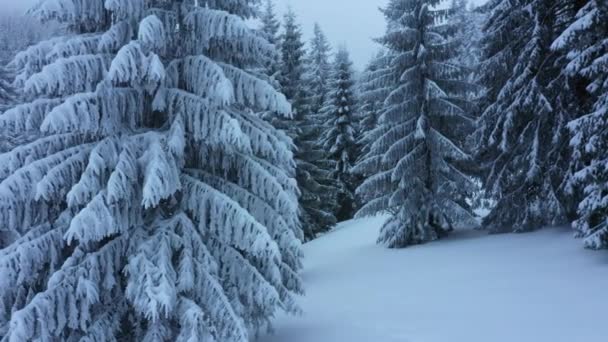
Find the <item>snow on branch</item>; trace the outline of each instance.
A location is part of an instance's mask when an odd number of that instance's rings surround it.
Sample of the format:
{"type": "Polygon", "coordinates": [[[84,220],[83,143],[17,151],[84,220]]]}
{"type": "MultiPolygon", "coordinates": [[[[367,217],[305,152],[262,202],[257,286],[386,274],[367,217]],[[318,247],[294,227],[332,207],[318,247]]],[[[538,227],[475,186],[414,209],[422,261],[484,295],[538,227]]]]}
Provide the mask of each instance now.
{"type": "Polygon", "coordinates": [[[4,179],[19,169],[35,161],[45,157],[59,152],[65,149],[83,142],[85,139],[80,135],[67,133],[41,138],[27,144],[21,145],[8,152],[0,155],[0,180],[4,179]]]}
{"type": "Polygon", "coordinates": [[[0,128],[10,129],[13,133],[19,133],[38,129],[49,112],[54,108],[62,103],[61,99],[49,99],[41,98],[29,103],[20,104],[8,110],[1,115],[0,116],[0,128]]]}
{"type": "Polygon", "coordinates": [[[238,150],[249,151],[251,147],[247,137],[242,133],[238,121],[232,118],[224,111],[213,106],[206,100],[196,95],[180,89],[174,88],[159,90],[155,100],[155,109],[164,111],[173,114],[182,113],[184,120],[186,131],[196,140],[204,140],[209,143],[219,145],[232,146],[238,150]]]}
{"type": "Polygon", "coordinates": [[[234,101],[234,93],[232,84],[225,74],[219,64],[204,56],[201,55],[197,56],[191,56],[172,62],[167,69],[167,81],[166,86],[170,88],[177,88],[182,82],[184,89],[211,102],[218,107],[226,106],[230,104],[234,101]]]}
{"type": "Polygon", "coordinates": [[[134,33],[134,28],[129,20],[125,20],[115,24],[108,30],[103,33],[102,34],[99,40],[97,48],[100,52],[107,53],[114,53],[118,51],[121,47],[129,43],[134,33]]]}
{"type": "Polygon", "coordinates": [[[250,28],[242,19],[235,15],[222,11],[215,10],[207,8],[204,9],[200,8],[188,14],[185,21],[189,34],[188,49],[193,56],[201,53],[210,48],[215,41],[233,42],[230,46],[233,49],[238,49],[239,55],[246,55],[259,61],[266,59],[275,54],[274,46],[267,41],[258,33],[250,28]]]}
{"type": "Polygon", "coordinates": [[[94,33],[96,34],[81,35],[73,37],[54,45],[46,57],[46,60],[51,63],[63,58],[67,58],[80,55],[85,55],[96,54],[101,35],[94,33]]]}
{"type": "Polygon", "coordinates": [[[268,83],[250,75],[246,72],[226,64],[221,64],[227,77],[231,80],[234,85],[234,92],[236,102],[242,105],[262,111],[264,110],[276,112],[290,118],[292,111],[291,106],[284,95],[278,92],[268,83]]]}
{"type": "Polygon", "coordinates": [[[149,142],[148,147],[139,161],[144,165],[143,176],[144,176],[142,206],[146,209],[156,207],[161,201],[169,198],[181,189],[181,186],[178,166],[172,154],[165,151],[161,145],[161,141],[157,139],[149,142]]]}
{"type": "Polygon", "coordinates": [[[78,183],[71,188],[67,195],[67,202],[69,207],[75,207],[87,204],[103,189],[105,181],[109,175],[110,170],[116,165],[119,148],[118,143],[115,139],[107,138],[96,144],[91,152],[89,158],[86,168],[82,174],[78,183]]]}
{"type": "Polygon", "coordinates": [[[138,39],[144,47],[150,50],[155,51],[161,51],[164,49],[167,39],[165,35],[164,26],[160,19],[154,15],[149,15],[142,20],[139,27],[138,34],[138,39]]]}
{"type": "Polygon", "coordinates": [[[146,54],[140,43],[136,41],[132,41],[120,49],[111,64],[108,75],[109,79],[115,84],[128,84],[135,88],[139,88],[143,85],[153,87],[158,85],[165,79],[165,70],[163,64],[155,53],[146,54]]]}
{"type": "Polygon", "coordinates": [[[112,11],[117,21],[118,20],[123,20],[129,18],[139,20],[143,16],[144,10],[146,5],[144,0],[104,0],[104,6],[106,10],[112,11]]]}
{"type": "Polygon", "coordinates": [[[71,57],[59,59],[43,68],[41,72],[33,75],[25,82],[24,88],[27,93],[34,95],[57,96],[82,92],[89,92],[94,90],[99,82],[105,77],[110,62],[111,56],[107,55],[80,55],[71,57]]]}
{"type": "Polygon", "coordinates": [[[279,257],[280,253],[276,244],[269,235],[267,229],[256,220],[250,213],[229,197],[206,184],[195,179],[185,174],[182,178],[184,201],[184,209],[192,213],[202,229],[208,231],[225,243],[257,256],[269,255],[279,257]]]}

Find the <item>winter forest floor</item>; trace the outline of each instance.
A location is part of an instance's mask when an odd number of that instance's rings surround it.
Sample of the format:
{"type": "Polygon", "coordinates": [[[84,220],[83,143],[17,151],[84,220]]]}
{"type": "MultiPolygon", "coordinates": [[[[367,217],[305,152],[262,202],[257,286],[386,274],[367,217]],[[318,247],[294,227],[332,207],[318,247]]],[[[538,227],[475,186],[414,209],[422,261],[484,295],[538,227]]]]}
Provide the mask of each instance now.
{"type": "Polygon", "coordinates": [[[275,334],[261,337],[258,342],[536,342],[608,342],[608,328],[605,324],[606,292],[608,288],[608,254],[584,250],[567,228],[547,229],[530,234],[489,236],[479,231],[457,231],[446,240],[401,250],[389,250],[374,244],[383,217],[344,222],[335,231],[305,246],[305,269],[303,275],[308,293],[301,300],[304,317],[278,317],[275,324],[275,334]]]}

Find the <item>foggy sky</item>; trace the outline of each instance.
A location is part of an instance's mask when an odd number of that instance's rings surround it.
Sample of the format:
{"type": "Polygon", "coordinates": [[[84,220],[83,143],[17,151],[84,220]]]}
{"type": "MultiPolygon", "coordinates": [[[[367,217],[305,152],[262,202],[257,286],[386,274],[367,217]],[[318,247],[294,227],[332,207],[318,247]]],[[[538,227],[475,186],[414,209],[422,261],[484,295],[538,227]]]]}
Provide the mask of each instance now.
{"type": "Polygon", "coordinates": [[[24,12],[28,9],[33,5],[37,3],[38,0],[0,0],[0,13],[24,12]]]}
{"type": "MultiPolygon", "coordinates": [[[[318,22],[334,46],[345,45],[351,52],[353,61],[358,69],[362,69],[367,62],[374,54],[378,47],[371,39],[381,36],[384,31],[385,24],[384,19],[378,9],[386,4],[389,0],[275,0],[276,8],[281,15],[285,12],[288,6],[292,7],[298,16],[298,20],[302,27],[307,43],[311,36],[314,23],[318,22]]],[[[25,11],[39,0],[0,0],[0,12],[25,11]]],[[[472,3],[481,4],[488,0],[471,0],[472,3]]]]}
{"type": "MultiPolygon", "coordinates": [[[[357,68],[361,70],[379,47],[372,39],[379,37],[384,33],[385,25],[384,18],[379,9],[387,4],[389,0],[275,0],[278,13],[284,13],[289,6],[293,8],[303,29],[307,42],[309,41],[313,31],[314,23],[318,22],[333,46],[346,45],[357,68]]],[[[488,0],[469,0],[470,3],[479,5],[484,3],[488,0]]]]}

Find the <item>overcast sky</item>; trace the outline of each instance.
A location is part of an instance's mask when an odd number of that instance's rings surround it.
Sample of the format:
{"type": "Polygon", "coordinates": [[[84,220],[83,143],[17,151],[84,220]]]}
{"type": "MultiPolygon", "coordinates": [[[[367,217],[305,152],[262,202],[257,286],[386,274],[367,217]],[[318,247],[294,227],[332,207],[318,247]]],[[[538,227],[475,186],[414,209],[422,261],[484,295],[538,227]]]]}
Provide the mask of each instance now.
{"type": "MultiPolygon", "coordinates": [[[[373,55],[377,47],[372,41],[372,38],[381,36],[385,27],[384,19],[378,9],[386,4],[389,0],[274,0],[277,4],[277,10],[282,15],[286,10],[288,6],[292,6],[298,16],[299,21],[303,28],[306,40],[310,39],[315,21],[319,23],[334,46],[345,44],[352,53],[352,57],[357,68],[361,69],[373,55]]],[[[24,11],[39,0],[0,0],[0,11],[24,11]]],[[[480,4],[488,0],[469,0],[474,3],[480,4]]]]}
{"type": "Polygon", "coordinates": [[[0,0],[0,12],[6,12],[4,11],[10,12],[20,10],[18,11],[23,11],[27,9],[38,1],[39,0],[0,0]]]}
{"type": "MultiPolygon", "coordinates": [[[[384,18],[378,9],[387,5],[388,0],[274,0],[277,4],[277,11],[284,13],[289,6],[293,8],[303,29],[307,42],[312,34],[314,23],[318,22],[334,46],[345,44],[351,52],[353,61],[358,69],[362,69],[375,52],[378,47],[371,39],[379,37],[384,33],[385,23],[384,18]]],[[[487,0],[468,0],[472,3],[478,5],[487,2],[487,0]]]]}

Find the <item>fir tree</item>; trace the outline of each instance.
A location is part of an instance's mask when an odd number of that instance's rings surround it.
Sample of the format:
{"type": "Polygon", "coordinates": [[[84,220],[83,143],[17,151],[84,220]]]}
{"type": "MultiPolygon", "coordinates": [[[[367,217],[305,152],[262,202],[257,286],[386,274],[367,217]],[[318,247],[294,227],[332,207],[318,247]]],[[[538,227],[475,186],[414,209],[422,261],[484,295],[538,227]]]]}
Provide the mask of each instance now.
{"type": "MultiPolygon", "coordinates": [[[[484,70],[479,67],[483,57],[481,40],[483,39],[482,30],[483,26],[488,16],[487,11],[484,7],[478,8],[469,7],[470,2],[467,0],[452,0],[451,8],[452,12],[449,19],[455,30],[453,37],[461,42],[453,62],[466,67],[470,69],[471,71],[467,80],[474,83],[479,83],[480,75],[484,70]]],[[[473,195],[468,201],[472,208],[478,209],[482,212],[490,212],[492,200],[489,199],[483,187],[483,171],[479,169],[479,165],[474,163],[466,172],[475,176],[475,188],[472,189],[473,195]]],[[[474,111],[476,118],[480,116],[478,103],[480,94],[469,94],[468,100],[476,104],[474,111]]],[[[470,135],[466,142],[467,149],[474,151],[476,146],[475,135],[470,135]]],[[[467,225],[479,228],[479,220],[467,222],[467,225]]]]}
{"type": "MultiPolygon", "coordinates": [[[[482,39],[482,27],[486,17],[482,10],[476,9],[472,10],[468,8],[469,3],[468,0],[452,0],[452,9],[453,13],[449,19],[453,22],[456,30],[454,34],[456,39],[461,41],[458,53],[455,60],[459,64],[470,68],[476,70],[482,59],[481,41],[482,39]]],[[[472,80],[476,79],[476,74],[472,72],[470,75],[472,80]]]]}
{"type": "Polygon", "coordinates": [[[325,106],[330,89],[330,81],[332,69],[330,61],[331,47],[319,24],[315,22],[314,29],[314,34],[310,44],[309,52],[307,58],[308,68],[305,77],[308,89],[310,113],[319,114],[321,109],[325,106]]]}
{"type": "MultiPolygon", "coordinates": [[[[365,68],[357,83],[357,91],[359,98],[359,107],[356,118],[358,127],[356,139],[357,149],[357,159],[354,167],[350,170],[356,180],[356,185],[355,189],[359,187],[365,179],[373,174],[363,168],[356,167],[357,165],[365,160],[365,156],[369,153],[374,141],[374,132],[378,127],[378,119],[384,102],[393,87],[387,84],[385,76],[392,78],[388,65],[390,62],[391,58],[387,56],[385,50],[380,50],[370,61],[365,68]]],[[[363,199],[355,193],[356,207],[359,208],[364,204],[363,199]]]]}
{"type": "MultiPolygon", "coordinates": [[[[360,107],[358,118],[358,133],[357,142],[359,151],[358,155],[362,157],[368,154],[374,141],[374,131],[378,126],[378,119],[383,106],[384,102],[390,93],[394,83],[394,75],[392,75],[390,67],[391,57],[385,50],[380,50],[372,59],[365,68],[358,82],[358,88],[360,107]]],[[[365,177],[370,176],[369,174],[359,175],[365,177]]],[[[361,161],[361,157],[357,162],[361,161]]]]}
{"type": "Polygon", "coordinates": [[[482,81],[488,91],[483,101],[484,111],[481,118],[478,139],[478,157],[485,171],[485,186],[489,194],[497,200],[497,204],[483,223],[491,232],[528,231],[548,225],[567,223],[572,211],[562,187],[568,173],[569,152],[566,125],[576,111],[577,101],[576,92],[563,76],[561,69],[565,59],[563,55],[551,52],[550,45],[565,22],[564,13],[568,11],[567,1],[528,0],[515,2],[505,1],[494,1],[489,5],[492,12],[485,26],[483,45],[485,59],[482,63],[482,81]]]}
{"type": "MultiPolygon", "coordinates": [[[[266,40],[279,49],[279,34],[280,24],[276,16],[274,9],[274,4],[272,0],[266,0],[264,4],[265,5],[261,16],[261,30],[266,40]]],[[[280,57],[278,54],[273,58],[267,61],[266,64],[261,72],[276,89],[280,90],[280,86],[278,81],[279,73],[280,57]]],[[[263,116],[272,120],[273,115],[269,113],[265,113],[263,116]]]]}
{"type": "Polygon", "coordinates": [[[576,3],[581,6],[569,25],[553,43],[552,47],[555,52],[567,52],[569,61],[564,70],[572,78],[581,79],[585,93],[577,92],[578,98],[584,98],[589,105],[587,112],[579,118],[572,120],[568,125],[572,136],[570,144],[574,151],[571,163],[575,172],[568,181],[569,189],[578,188],[584,191],[583,198],[578,207],[578,216],[573,226],[583,238],[586,246],[593,249],[608,248],[608,153],[608,98],[608,28],[605,24],[608,20],[608,5],[605,1],[590,0],[576,3]]]}
{"type": "Polygon", "coordinates": [[[42,42],[19,54],[13,63],[19,72],[16,84],[22,84],[26,100],[0,116],[0,127],[22,132],[36,128],[41,136],[0,155],[0,226],[14,234],[13,243],[0,251],[0,334],[8,341],[56,340],[105,341],[248,341],[257,330],[267,327],[277,310],[298,311],[292,296],[302,291],[297,271],[301,266],[296,182],[288,175],[293,172],[292,153],[271,126],[251,113],[266,110],[289,115],[291,108],[284,96],[247,72],[275,54],[274,47],[243,21],[256,13],[254,0],[208,1],[201,7],[199,1],[111,0],[46,0],[32,11],[41,20],[60,20],[74,33],[42,42]]]}
{"type": "Polygon", "coordinates": [[[338,189],[338,199],[339,209],[337,213],[337,219],[341,221],[353,218],[355,203],[355,179],[351,173],[351,169],[357,157],[355,121],[355,110],[357,106],[355,98],[352,64],[348,51],[343,46],[337,52],[333,66],[331,88],[327,105],[323,110],[323,116],[326,118],[321,142],[324,150],[329,152],[329,158],[335,166],[331,176],[337,181],[338,189]]]}
{"type": "Polygon", "coordinates": [[[300,28],[297,24],[295,14],[291,10],[285,15],[284,31],[281,42],[282,56],[279,78],[282,90],[292,104],[294,115],[293,120],[275,120],[275,125],[286,130],[293,139],[296,147],[295,154],[297,166],[296,178],[301,192],[300,200],[302,225],[307,239],[312,239],[319,233],[327,230],[337,222],[333,213],[334,209],[331,204],[336,202],[332,199],[336,191],[331,185],[323,182],[330,178],[327,171],[320,168],[317,163],[325,158],[326,153],[318,147],[318,127],[317,118],[310,111],[304,76],[305,70],[304,65],[305,51],[300,28]]]}
{"type": "Polygon", "coordinates": [[[357,165],[357,172],[374,173],[357,190],[366,203],[357,215],[362,216],[389,211],[393,216],[383,225],[378,241],[392,248],[402,247],[437,239],[449,232],[462,218],[471,216],[464,199],[471,182],[470,178],[459,170],[460,164],[471,159],[462,148],[463,142],[473,123],[468,111],[470,105],[465,99],[468,92],[476,91],[476,87],[463,80],[468,76],[464,68],[451,62],[458,50],[459,42],[448,37],[446,32],[453,31],[452,24],[444,20],[449,11],[434,9],[441,0],[392,0],[384,10],[388,25],[387,34],[378,40],[387,47],[393,57],[390,64],[391,75],[396,82],[385,102],[385,106],[379,119],[379,128],[374,131],[373,144],[362,162],[357,165]]]}
{"type": "Polygon", "coordinates": [[[273,45],[277,45],[279,40],[278,34],[279,34],[280,25],[279,21],[276,16],[274,4],[273,0],[266,0],[264,3],[264,8],[260,17],[261,25],[262,23],[261,29],[267,41],[273,45]]]}
{"type": "Polygon", "coordinates": [[[284,31],[281,37],[281,60],[279,80],[282,91],[291,102],[296,121],[300,121],[305,117],[308,112],[308,108],[306,98],[306,91],[303,84],[305,68],[304,64],[305,52],[301,29],[296,20],[296,14],[290,8],[284,17],[284,31]]]}
{"type": "Polygon", "coordinates": [[[314,172],[316,182],[322,186],[317,194],[324,211],[328,213],[327,221],[317,228],[318,232],[323,232],[330,228],[337,220],[336,216],[340,207],[338,191],[338,182],[332,175],[336,164],[330,157],[328,151],[324,149],[321,138],[325,125],[326,119],[322,111],[329,97],[332,69],[330,61],[331,47],[320,26],[315,23],[308,53],[305,62],[307,67],[304,76],[307,97],[308,113],[303,126],[310,146],[314,151],[315,157],[308,160],[318,169],[314,172]]]}

